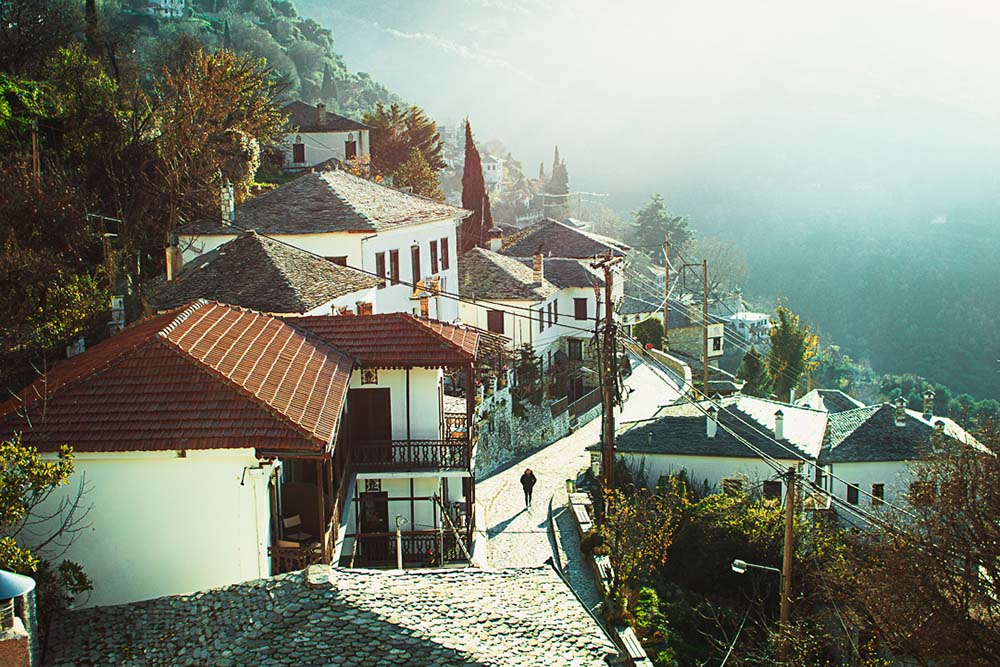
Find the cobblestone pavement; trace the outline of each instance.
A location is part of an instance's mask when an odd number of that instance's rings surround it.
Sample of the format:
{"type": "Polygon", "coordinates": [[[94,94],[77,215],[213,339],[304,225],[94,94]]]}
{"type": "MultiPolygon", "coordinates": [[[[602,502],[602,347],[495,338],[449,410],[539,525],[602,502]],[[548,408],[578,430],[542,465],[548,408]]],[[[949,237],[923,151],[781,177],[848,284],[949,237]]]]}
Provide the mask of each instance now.
{"type": "MultiPolygon", "coordinates": [[[[487,562],[492,567],[526,567],[537,566],[553,555],[555,546],[550,539],[548,529],[548,506],[551,498],[558,528],[573,528],[572,523],[558,518],[558,513],[566,504],[566,479],[576,478],[578,472],[589,465],[589,455],[585,448],[599,440],[600,419],[595,419],[575,432],[478,482],[476,494],[480,517],[484,517],[487,537],[487,562]],[[537,478],[531,507],[526,509],[519,479],[525,468],[532,468],[537,478]]],[[[676,400],[678,393],[675,386],[645,366],[636,364],[637,368],[626,382],[630,392],[620,415],[616,415],[617,423],[647,418],[659,408],[676,400]]],[[[563,536],[564,550],[569,561],[563,563],[574,587],[589,606],[596,603],[591,596],[585,595],[574,585],[588,579],[590,573],[571,557],[579,552],[577,539],[571,534],[563,536]]]]}

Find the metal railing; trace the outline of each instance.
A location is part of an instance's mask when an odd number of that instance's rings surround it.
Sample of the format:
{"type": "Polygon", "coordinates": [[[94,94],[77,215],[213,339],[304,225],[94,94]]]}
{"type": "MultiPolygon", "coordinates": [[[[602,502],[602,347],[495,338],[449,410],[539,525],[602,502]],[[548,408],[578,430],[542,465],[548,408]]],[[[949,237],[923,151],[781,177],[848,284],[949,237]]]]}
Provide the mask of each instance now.
{"type": "Polygon", "coordinates": [[[450,438],[439,440],[356,441],[352,443],[352,461],[355,471],[434,469],[468,469],[470,462],[469,442],[467,438],[450,438]]]}

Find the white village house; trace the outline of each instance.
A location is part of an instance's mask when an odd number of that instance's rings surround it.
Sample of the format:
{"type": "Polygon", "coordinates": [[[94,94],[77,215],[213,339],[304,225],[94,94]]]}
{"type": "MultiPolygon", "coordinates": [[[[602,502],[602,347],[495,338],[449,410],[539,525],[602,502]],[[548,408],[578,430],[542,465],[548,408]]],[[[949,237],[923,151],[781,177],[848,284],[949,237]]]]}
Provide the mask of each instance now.
{"type": "Polygon", "coordinates": [[[693,484],[717,491],[723,488],[727,480],[740,479],[762,491],[765,497],[781,497],[781,482],[775,479],[776,471],[729,431],[734,432],[783,467],[795,467],[818,487],[849,505],[862,505],[866,509],[877,509],[885,503],[905,504],[911,477],[911,466],[948,441],[976,447],[977,441],[950,418],[933,415],[933,393],[925,397],[924,413],[907,409],[904,403],[858,406],[836,401],[834,411],[740,395],[699,403],[709,416],[690,403],[663,408],[654,419],[627,425],[616,439],[616,453],[634,468],[642,468],[654,485],[660,477],[684,471],[693,484]]]}
{"type": "Polygon", "coordinates": [[[371,152],[370,134],[371,128],[364,124],[328,111],[324,103],[311,105],[298,100],[285,106],[282,111],[289,116],[288,126],[289,130],[284,139],[284,167],[289,170],[304,170],[333,160],[341,162],[369,157],[371,152]]]}
{"type": "Polygon", "coordinates": [[[82,564],[95,585],[88,604],[112,604],[198,590],[266,576],[347,555],[356,564],[388,564],[395,561],[395,545],[386,526],[399,514],[409,521],[404,540],[405,563],[463,560],[472,549],[475,434],[471,394],[462,413],[445,414],[442,368],[458,369],[471,376],[477,363],[504,345],[486,333],[401,314],[362,316],[278,318],[218,303],[200,301],[135,324],[83,353],[56,365],[41,379],[0,406],[0,430],[5,438],[22,431],[23,442],[51,459],[66,442],[75,448],[75,473],[41,511],[52,511],[84,485],[83,504],[93,508],[64,556],[82,564]]]}
{"type": "Polygon", "coordinates": [[[415,313],[445,321],[454,321],[458,316],[458,303],[435,292],[457,292],[456,240],[458,224],[471,213],[462,209],[388,187],[338,170],[304,175],[270,192],[258,196],[235,207],[231,216],[191,223],[181,228],[178,234],[185,264],[232,239],[245,230],[251,230],[340,264],[374,274],[380,278],[377,295],[378,311],[415,313]]]}

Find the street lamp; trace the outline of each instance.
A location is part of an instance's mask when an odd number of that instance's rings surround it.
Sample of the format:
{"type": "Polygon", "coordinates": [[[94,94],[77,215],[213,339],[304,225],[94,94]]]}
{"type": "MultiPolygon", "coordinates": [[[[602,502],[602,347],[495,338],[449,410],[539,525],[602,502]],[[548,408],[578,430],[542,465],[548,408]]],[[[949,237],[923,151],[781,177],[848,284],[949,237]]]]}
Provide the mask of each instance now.
{"type": "Polygon", "coordinates": [[[756,564],[750,563],[736,558],[731,565],[731,569],[735,572],[742,575],[746,573],[747,569],[759,569],[773,572],[781,575],[781,570],[777,568],[756,564]]]}

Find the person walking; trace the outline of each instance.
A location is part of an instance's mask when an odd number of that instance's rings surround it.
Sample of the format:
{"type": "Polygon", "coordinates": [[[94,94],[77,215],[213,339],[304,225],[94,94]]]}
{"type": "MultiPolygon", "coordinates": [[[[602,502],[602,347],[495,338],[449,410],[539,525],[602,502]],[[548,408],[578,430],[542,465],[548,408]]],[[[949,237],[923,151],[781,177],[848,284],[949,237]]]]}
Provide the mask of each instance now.
{"type": "Polygon", "coordinates": [[[525,470],[525,471],[520,478],[520,482],[523,488],[525,497],[526,508],[530,508],[531,505],[532,491],[537,479],[530,468],[525,470]]]}

